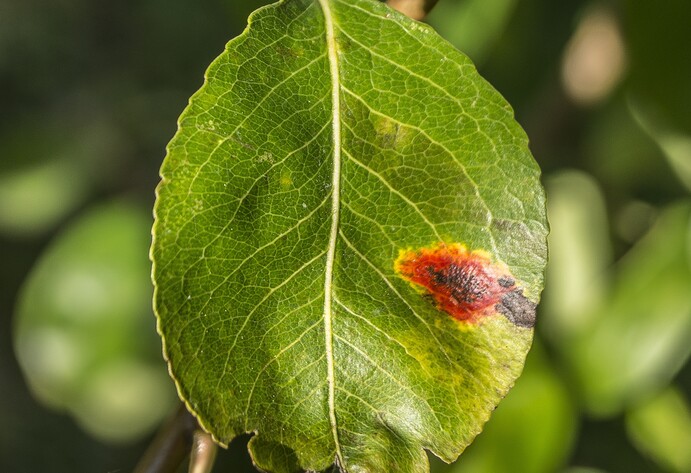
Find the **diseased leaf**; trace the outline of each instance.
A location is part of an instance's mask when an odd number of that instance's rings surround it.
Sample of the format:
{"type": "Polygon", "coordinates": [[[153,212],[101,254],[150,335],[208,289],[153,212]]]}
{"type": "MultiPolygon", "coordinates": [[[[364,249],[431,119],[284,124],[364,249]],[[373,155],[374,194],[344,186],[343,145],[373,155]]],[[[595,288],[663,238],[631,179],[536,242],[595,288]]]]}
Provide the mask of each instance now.
{"type": "Polygon", "coordinates": [[[568,391],[546,358],[545,349],[534,345],[527,359],[523,373],[510,393],[500,404],[481,434],[464,454],[463,458],[454,465],[436,469],[436,473],[551,473],[560,471],[569,455],[576,431],[576,413],[568,391]]]}
{"type": "Polygon", "coordinates": [[[201,423],[223,445],[242,432],[254,432],[249,448],[256,466],[269,471],[323,470],[334,463],[349,472],[427,472],[426,448],[446,461],[454,460],[477,433],[520,372],[532,338],[534,310],[542,286],[547,232],[538,168],[528,150],[526,136],[513,119],[510,107],[477,73],[470,61],[429,29],[372,0],[287,0],[255,12],[245,33],[233,41],[208,70],[205,83],[184,112],[161,172],[152,250],[156,311],[167,357],[180,394],[201,423]]]}

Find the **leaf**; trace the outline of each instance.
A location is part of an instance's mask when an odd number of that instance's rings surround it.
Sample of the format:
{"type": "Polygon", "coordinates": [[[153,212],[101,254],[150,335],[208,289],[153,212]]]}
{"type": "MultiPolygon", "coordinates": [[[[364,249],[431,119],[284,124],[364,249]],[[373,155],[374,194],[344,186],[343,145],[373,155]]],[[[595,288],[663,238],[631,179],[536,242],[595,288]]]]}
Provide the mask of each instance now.
{"type": "Polygon", "coordinates": [[[608,473],[604,470],[589,467],[571,467],[567,469],[562,473],[608,473]]]}
{"type": "Polygon", "coordinates": [[[573,370],[586,406],[593,415],[610,416],[656,392],[669,383],[691,354],[691,345],[687,342],[691,336],[691,301],[688,289],[691,285],[691,203],[683,201],[664,210],[650,231],[618,264],[610,277],[612,284],[611,294],[601,305],[582,315],[589,323],[571,340],[565,339],[560,348],[573,370]]]}
{"type": "Polygon", "coordinates": [[[576,412],[569,398],[569,392],[547,360],[545,351],[539,345],[533,347],[527,359],[524,370],[516,385],[502,402],[480,435],[458,463],[443,470],[452,473],[514,473],[552,473],[563,467],[571,449],[576,431],[576,412]]]}
{"type": "Polygon", "coordinates": [[[688,19],[691,14],[691,4],[685,0],[672,0],[666,3],[665,15],[657,15],[652,3],[628,0],[622,4],[626,19],[627,45],[631,65],[630,78],[628,82],[631,96],[644,103],[665,119],[671,127],[684,134],[691,134],[691,93],[688,88],[688,78],[691,74],[691,57],[687,54],[677,54],[678,45],[688,41],[688,19]]]}
{"type": "Polygon", "coordinates": [[[687,400],[675,387],[667,387],[664,391],[628,412],[626,418],[626,425],[629,436],[640,450],[649,456],[668,471],[691,472],[691,452],[688,447],[691,443],[691,408],[687,400]]]}
{"type": "Polygon", "coordinates": [[[546,272],[547,284],[542,297],[541,310],[545,317],[541,319],[542,328],[557,347],[565,340],[575,336],[592,325],[595,309],[601,306],[609,285],[603,276],[613,259],[609,241],[608,224],[604,197],[594,178],[582,172],[570,170],[551,176],[545,180],[548,199],[548,216],[551,227],[549,237],[550,261],[546,272]]]}
{"type": "Polygon", "coordinates": [[[505,31],[518,2],[514,0],[482,0],[460,1],[441,1],[430,13],[427,19],[447,40],[464,51],[477,64],[485,61],[492,48],[505,31]]]}
{"type": "Polygon", "coordinates": [[[0,233],[16,236],[32,236],[47,232],[82,204],[97,185],[105,181],[122,151],[115,126],[97,113],[91,113],[84,117],[83,110],[64,110],[64,103],[58,118],[47,112],[40,119],[18,120],[10,130],[0,135],[0,155],[4,157],[0,163],[0,233]],[[66,115],[72,117],[79,116],[76,124],[65,120],[66,115]]]}
{"type": "Polygon", "coordinates": [[[17,358],[34,395],[50,407],[70,412],[85,429],[99,438],[111,441],[131,441],[146,434],[168,414],[174,400],[174,394],[161,370],[150,306],[151,291],[147,284],[149,271],[145,254],[148,243],[147,232],[151,220],[144,208],[127,202],[115,202],[92,209],[68,227],[43,254],[29,275],[19,298],[15,321],[16,331],[14,339],[17,358]]]}
{"type": "Polygon", "coordinates": [[[691,136],[671,129],[664,125],[664,122],[648,111],[646,107],[634,101],[630,101],[630,107],[632,116],[640,127],[659,147],[663,153],[672,169],[680,180],[688,190],[691,190],[691,136]]]}
{"type": "Polygon", "coordinates": [[[372,0],[330,1],[295,0],[282,2],[254,12],[248,29],[210,66],[205,83],[180,118],[179,130],[169,146],[157,195],[153,250],[156,313],[170,369],[182,397],[203,426],[223,445],[245,431],[256,433],[248,445],[256,466],[268,471],[323,470],[335,462],[345,471],[427,471],[426,448],[447,462],[455,459],[473,438],[519,374],[532,338],[532,320],[542,284],[546,254],[544,200],[538,169],[527,148],[527,140],[503,98],[478,76],[470,61],[426,27],[372,0]],[[457,311],[444,313],[454,297],[457,311]],[[417,260],[431,263],[415,272],[417,260]]]}

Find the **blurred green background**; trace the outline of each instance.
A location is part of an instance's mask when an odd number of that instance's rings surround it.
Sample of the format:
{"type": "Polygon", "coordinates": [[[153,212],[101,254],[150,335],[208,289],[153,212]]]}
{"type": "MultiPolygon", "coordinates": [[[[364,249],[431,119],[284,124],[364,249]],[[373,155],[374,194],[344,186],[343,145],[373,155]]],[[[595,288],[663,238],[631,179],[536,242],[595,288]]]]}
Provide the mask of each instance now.
{"type": "MultiPolygon", "coordinates": [[[[440,33],[474,60],[482,74],[507,98],[530,137],[532,150],[544,173],[552,231],[546,291],[540,309],[536,341],[522,377],[482,433],[454,466],[432,461],[436,473],[504,473],[691,472],[691,102],[691,1],[441,0],[428,19],[440,33]]],[[[173,409],[177,398],[165,372],[151,312],[148,252],[153,194],[165,148],[187,99],[201,84],[203,71],[229,40],[244,29],[248,14],[266,1],[206,0],[195,2],[148,0],[116,2],[0,0],[0,472],[64,472],[131,471],[158,425],[173,409]]],[[[245,436],[220,453],[215,471],[253,471],[244,448],[245,436]]]]}

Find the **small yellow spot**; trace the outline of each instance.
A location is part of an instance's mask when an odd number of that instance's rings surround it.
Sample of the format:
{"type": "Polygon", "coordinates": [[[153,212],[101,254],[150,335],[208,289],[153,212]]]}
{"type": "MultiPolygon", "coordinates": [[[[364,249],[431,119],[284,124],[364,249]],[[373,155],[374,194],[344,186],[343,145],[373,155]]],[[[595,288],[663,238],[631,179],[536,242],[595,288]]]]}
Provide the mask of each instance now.
{"type": "Polygon", "coordinates": [[[372,119],[373,126],[378,138],[378,144],[385,148],[398,148],[409,141],[408,130],[399,123],[386,117],[381,117],[377,116],[372,119]]]}
{"type": "Polygon", "coordinates": [[[280,184],[282,188],[288,188],[292,187],[293,183],[293,182],[290,170],[285,169],[281,171],[280,184]]]}

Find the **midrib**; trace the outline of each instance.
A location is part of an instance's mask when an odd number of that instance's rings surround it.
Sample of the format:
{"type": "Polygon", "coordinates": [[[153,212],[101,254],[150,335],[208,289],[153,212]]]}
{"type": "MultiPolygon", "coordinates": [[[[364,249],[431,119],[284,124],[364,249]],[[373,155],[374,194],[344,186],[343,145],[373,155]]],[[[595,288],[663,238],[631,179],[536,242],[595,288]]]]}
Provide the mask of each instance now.
{"type": "Polygon", "coordinates": [[[331,428],[335,445],[337,461],[343,466],[343,459],[340,446],[335,408],[335,384],[334,367],[332,313],[332,289],[336,242],[338,233],[340,202],[341,140],[340,105],[340,81],[337,44],[335,39],[334,26],[329,0],[318,0],[320,6],[324,16],[326,39],[332,89],[331,93],[332,103],[333,164],[332,179],[332,208],[331,215],[332,219],[326,261],[324,292],[324,316],[325,342],[327,366],[328,405],[331,428]]]}

